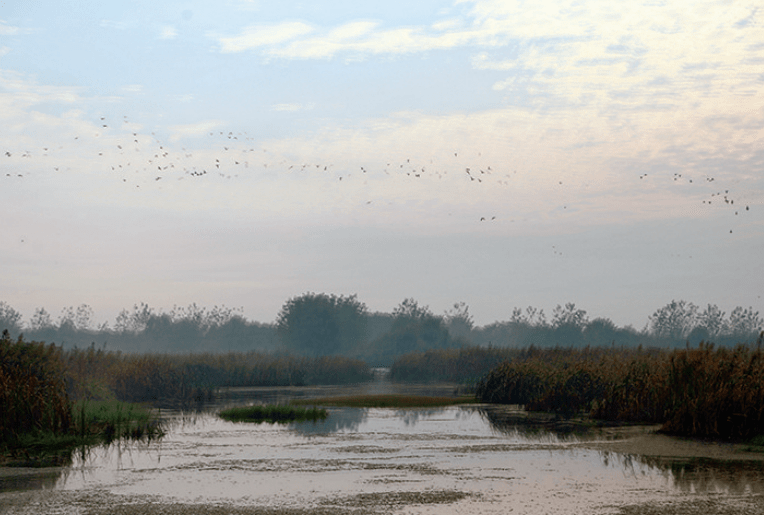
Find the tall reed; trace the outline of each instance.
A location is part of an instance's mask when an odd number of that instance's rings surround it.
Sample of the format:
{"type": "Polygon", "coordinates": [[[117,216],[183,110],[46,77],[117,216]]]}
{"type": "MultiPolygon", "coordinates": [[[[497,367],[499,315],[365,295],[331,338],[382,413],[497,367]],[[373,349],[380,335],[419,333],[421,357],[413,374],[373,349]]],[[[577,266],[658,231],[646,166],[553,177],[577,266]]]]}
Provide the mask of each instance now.
{"type": "Polygon", "coordinates": [[[3,443],[12,443],[25,434],[38,433],[64,434],[68,431],[72,423],[71,411],[66,386],[60,348],[39,342],[26,342],[21,335],[16,341],[12,340],[6,330],[0,339],[0,438],[3,443]]]}
{"type": "Polygon", "coordinates": [[[697,348],[676,349],[671,351],[655,349],[569,349],[531,350],[494,368],[477,385],[477,397],[485,402],[522,404],[529,410],[551,411],[566,417],[584,413],[598,419],[618,421],[660,423],[663,431],[683,435],[737,440],[748,439],[764,434],[764,353],[762,349],[763,332],[756,347],[742,344],[732,349],[701,342],[697,348]]]}

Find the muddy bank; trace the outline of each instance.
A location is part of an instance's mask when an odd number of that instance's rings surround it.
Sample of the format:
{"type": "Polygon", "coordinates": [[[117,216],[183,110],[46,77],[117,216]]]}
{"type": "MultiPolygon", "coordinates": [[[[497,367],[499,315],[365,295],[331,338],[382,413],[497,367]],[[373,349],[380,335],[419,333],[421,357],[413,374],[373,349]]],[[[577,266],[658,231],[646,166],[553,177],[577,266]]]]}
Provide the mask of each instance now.
{"type": "Polygon", "coordinates": [[[40,491],[34,492],[21,492],[3,495],[0,511],[3,515],[38,515],[42,513],[54,513],[64,515],[250,515],[374,515],[396,511],[409,506],[420,506],[450,504],[470,496],[468,492],[452,491],[370,493],[321,499],[313,506],[306,507],[276,506],[244,506],[232,504],[204,504],[172,503],[164,499],[147,496],[119,496],[103,492],[82,493],[78,492],[40,491]]]}
{"type": "MultiPolygon", "coordinates": [[[[127,496],[115,495],[105,492],[80,492],[38,491],[3,494],[0,506],[0,513],[4,515],[38,515],[42,513],[62,515],[376,515],[388,513],[419,513],[425,510],[447,513],[460,513],[454,506],[445,506],[471,496],[468,492],[446,491],[425,493],[419,492],[402,492],[383,494],[363,494],[354,496],[323,499],[314,506],[301,507],[281,506],[243,506],[232,504],[205,504],[175,503],[148,496],[127,496]]],[[[591,509],[591,514],[612,515],[731,515],[758,515],[764,512],[764,496],[758,495],[737,497],[664,500],[622,505],[607,504],[591,509]]],[[[503,510],[512,511],[519,506],[510,500],[500,503],[503,510]]],[[[558,510],[543,513],[566,513],[566,503],[562,499],[557,505],[558,510]]],[[[573,505],[570,513],[581,513],[573,505]]]]}

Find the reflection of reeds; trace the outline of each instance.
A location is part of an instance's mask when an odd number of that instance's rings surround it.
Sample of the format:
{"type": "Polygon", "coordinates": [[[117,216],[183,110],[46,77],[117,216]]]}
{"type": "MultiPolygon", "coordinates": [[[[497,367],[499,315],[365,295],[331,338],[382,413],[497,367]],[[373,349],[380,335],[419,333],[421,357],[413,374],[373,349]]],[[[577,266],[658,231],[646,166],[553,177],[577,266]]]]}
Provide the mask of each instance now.
{"type": "Polygon", "coordinates": [[[84,440],[104,440],[108,442],[121,438],[138,439],[153,439],[164,435],[157,417],[153,416],[148,408],[133,404],[128,404],[115,401],[78,401],[73,407],[75,423],[74,428],[76,433],[84,440]]]}
{"type": "Polygon", "coordinates": [[[549,411],[568,417],[583,411],[596,418],[617,421],[662,423],[664,431],[678,434],[727,439],[749,439],[764,432],[764,356],[760,347],[764,332],[757,348],[743,345],[733,348],[716,348],[711,344],[701,343],[698,348],[667,351],[652,349],[530,349],[493,369],[478,384],[477,397],[486,402],[520,404],[530,410],[549,411]]]}

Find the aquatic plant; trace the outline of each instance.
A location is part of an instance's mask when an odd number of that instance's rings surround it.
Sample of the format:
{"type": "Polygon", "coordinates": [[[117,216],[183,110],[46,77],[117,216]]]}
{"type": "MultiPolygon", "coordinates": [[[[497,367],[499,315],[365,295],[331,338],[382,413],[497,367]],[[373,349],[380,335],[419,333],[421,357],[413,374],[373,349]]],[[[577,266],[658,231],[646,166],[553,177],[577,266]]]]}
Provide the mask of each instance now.
{"type": "Polygon", "coordinates": [[[132,403],[126,403],[115,401],[77,401],[73,407],[74,420],[73,431],[84,440],[109,442],[119,438],[140,439],[154,439],[164,435],[158,415],[153,414],[152,410],[144,406],[132,403]]]}
{"type": "Polygon", "coordinates": [[[251,422],[260,423],[264,422],[275,423],[286,423],[298,421],[316,421],[325,419],[328,415],[325,409],[314,407],[309,408],[286,405],[256,405],[252,406],[227,408],[217,414],[223,419],[234,422],[251,422]]]}

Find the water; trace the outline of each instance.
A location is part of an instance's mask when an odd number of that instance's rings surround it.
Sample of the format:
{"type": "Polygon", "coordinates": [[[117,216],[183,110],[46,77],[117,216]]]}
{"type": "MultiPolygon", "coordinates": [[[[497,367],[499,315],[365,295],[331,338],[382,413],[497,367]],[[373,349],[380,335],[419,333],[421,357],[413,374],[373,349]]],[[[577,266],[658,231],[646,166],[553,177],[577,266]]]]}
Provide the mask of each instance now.
{"type": "MultiPolygon", "coordinates": [[[[648,433],[647,428],[576,431],[575,427],[551,424],[544,419],[529,424],[523,413],[509,407],[468,405],[434,409],[380,409],[330,408],[327,420],[284,425],[233,423],[220,420],[214,413],[224,407],[254,402],[283,402],[290,398],[397,389],[392,385],[371,384],[358,388],[246,388],[229,390],[225,397],[197,412],[163,411],[169,432],[161,441],[121,443],[98,447],[76,455],[71,467],[5,477],[0,483],[0,504],[10,514],[54,505],[59,513],[78,513],[91,502],[102,505],[104,514],[116,505],[164,504],[267,509],[326,510],[330,512],[471,513],[616,513],[631,506],[693,506],[695,502],[730,507],[746,507],[764,493],[764,466],[754,455],[732,454],[732,447],[678,440],[648,433]],[[651,452],[650,446],[664,446],[670,452],[624,453],[635,445],[651,452]]],[[[453,387],[420,387],[418,393],[440,394],[453,392],[453,387]]]]}

